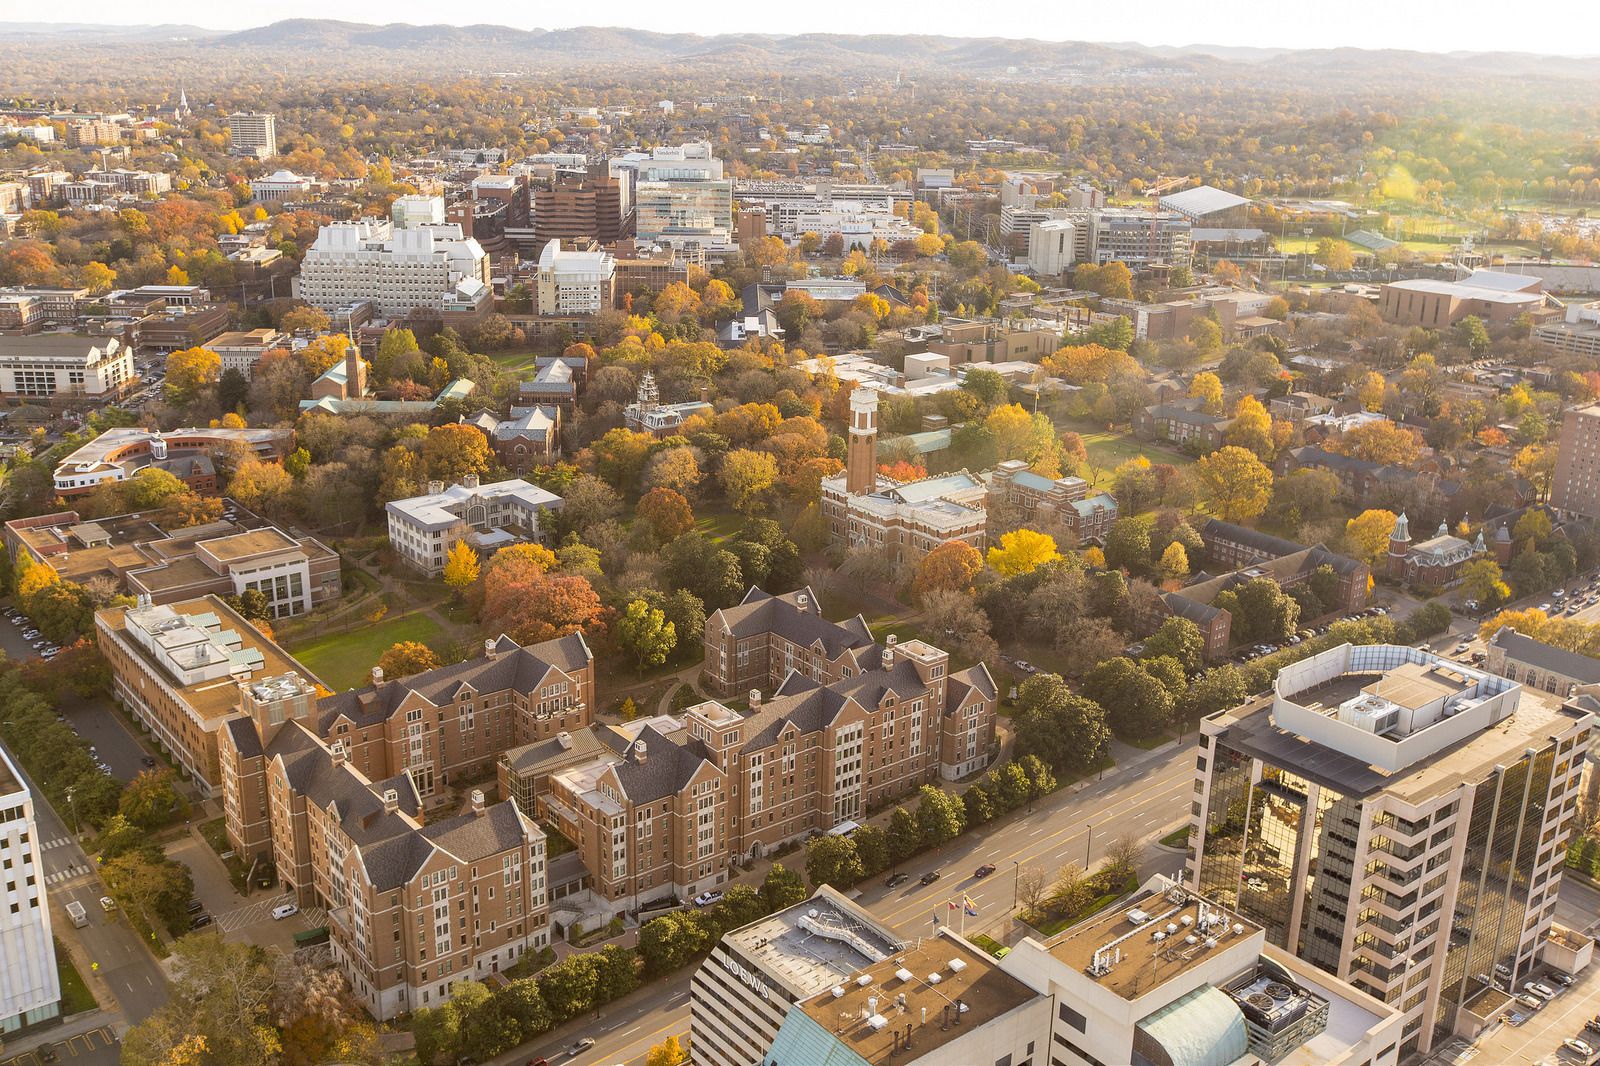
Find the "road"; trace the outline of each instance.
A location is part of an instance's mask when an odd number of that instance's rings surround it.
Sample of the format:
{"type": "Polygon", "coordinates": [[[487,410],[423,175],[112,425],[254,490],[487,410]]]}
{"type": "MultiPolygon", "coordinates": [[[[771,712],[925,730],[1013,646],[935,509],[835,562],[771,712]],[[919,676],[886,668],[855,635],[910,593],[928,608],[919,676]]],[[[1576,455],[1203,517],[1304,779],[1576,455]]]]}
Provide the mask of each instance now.
{"type": "Polygon", "coordinates": [[[65,940],[76,939],[81,946],[81,956],[100,967],[98,971],[117,999],[117,1004],[101,1004],[108,1009],[119,1008],[130,1025],[147,1017],[168,999],[164,976],[151,955],[140,943],[127,923],[103,911],[98,901],[105,892],[90,857],[85,854],[63,820],[44,797],[42,792],[28,779],[34,798],[40,853],[55,935],[65,940]],[[75,929],[64,911],[67,902],[81,901],[89,914],[89,925],[75,929]]]}
{"type": "MultiPolygon", "coordinates": [[[[1009,926],[1018,870],[1039,866],[1050,880],[1063,864],[1100,861],[1115,841],[1125,833],[1150,838],[1186,818],[1194,781],[1193,737],[1176,749],[1126,770],[1118,770],[1078,792],[1061,792],[1032,812],[1022,811],[989,832],[968,834],[935,853],[916,860],[904,869],[914,879],[890,891],[876,878],[858,893],[857,901],[907,939],[930,933],[933,915],[958,915],[963,894],[974,901],[979,916],[967,919],[966,933],[989,932],[1002,940],[1009,926]],[[934,868],[944,875],[931,886],[920,886],[915,878],[934,868]],[[996,865],[996,873],[976,880],[971,873],[983,863],[996,865]]],[[[496,1066],[519,1066],[542,1055],[560,1066],[642,1066],[650,1048],[673,1035],[686,1039],[689,1027],[688,974],[684,974],[614,1016],[608,1012],[583,1032],[597,1040],[594,1047],[574,1057],[565,1054],[573,1039],[528,1046],[495,1060],[496,1066]]],[[[1169,851],[1151,855],[1144,872],[1174,872],[1183,860],[1169,851]]]]}

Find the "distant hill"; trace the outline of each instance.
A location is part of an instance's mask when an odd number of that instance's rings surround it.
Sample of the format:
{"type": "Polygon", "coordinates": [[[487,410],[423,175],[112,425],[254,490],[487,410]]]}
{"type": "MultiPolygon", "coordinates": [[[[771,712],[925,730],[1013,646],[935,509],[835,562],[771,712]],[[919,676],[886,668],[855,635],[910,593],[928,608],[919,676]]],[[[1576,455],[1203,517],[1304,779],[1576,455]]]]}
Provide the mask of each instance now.
{"type": "Polygon", "coordinates": [[[627,68],[661,63],[767,65],[777,70],[941,70],[972,76],[1086,76],[1124,71],[1243,73],[1259,78],[1265,70],[1287,78],[1368,77],[1433,77],[1455,81],[1486,77],[1600,79],[1600,65],[1591,60],[1512,53],[1442,54],[1398,50],[1257,48],[1199,44],[1180,47],[921,35],[772,34],[742,33],[709,36],[590,26],[558,30],[526,30],[494,25],[379,25],[324,19],[291,19],[240,31],[221,32],[188,26],[99,26],[83,24],[0,23],[0,56],[9,44],[30,48],[52,39],[72,40],[75,44],[138,41],[176,59],[201,60],[208,54],[335,53],[355,66],[392,68],[402,58],[406,69],[562,67],[600,62],[627,68]]]}

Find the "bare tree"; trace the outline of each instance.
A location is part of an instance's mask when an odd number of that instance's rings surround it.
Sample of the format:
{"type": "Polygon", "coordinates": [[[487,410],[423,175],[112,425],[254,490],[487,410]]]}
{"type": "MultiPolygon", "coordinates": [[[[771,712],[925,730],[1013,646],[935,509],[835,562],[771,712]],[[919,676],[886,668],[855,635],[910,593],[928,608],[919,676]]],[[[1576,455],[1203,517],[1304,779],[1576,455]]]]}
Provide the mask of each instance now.
{"type": "Polygon", "coordinates": [[[1023,916],[1030,916],[1036,913],[1044,897],[1049,880],[1043,868],[1035,866],[1018,869],[1016,876],[1016,891],[1023,916]]]}
{"type": "Polygon", "coordinates": [[[1113,842],[1107,852],[1103,865],[1103,869],[1113,885],[1119,885],[1130,877],[1135,876],[1145,851],[1145,847],[1135,835],[1125,833],[1113,842]]]}
{"type": "Polygon", "coordinates": [[[1084,906],[1088,898],[1089,888],[1083,868],[1074,863],[1068,863],[1059,870],[1056,880],[1050,891],[1050,904],[1061,913],[1069,916],[1073,915],[1084,906]]]}

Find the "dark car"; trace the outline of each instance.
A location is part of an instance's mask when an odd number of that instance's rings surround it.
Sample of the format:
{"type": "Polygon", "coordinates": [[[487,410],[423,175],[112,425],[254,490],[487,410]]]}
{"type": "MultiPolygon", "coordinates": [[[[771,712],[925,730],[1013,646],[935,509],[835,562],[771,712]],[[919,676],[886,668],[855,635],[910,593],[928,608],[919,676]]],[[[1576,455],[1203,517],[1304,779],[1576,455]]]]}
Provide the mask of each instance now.
{"type": "Polygon", "coordinates": [[[932,884],[941,878],[941,874],[939,871],[929,871],[921,876],[920,880],[920,884],[924,886],[932,884]]]}
{"type": "Polygon", "coordinates": [[[141,764],[148,768],[153,768],[157,765],[157,761],[154,757],[146,755],[141,758],[141,764]]]}
{"type": "Polygon", "coordinates": [[[902,872],[898,872],[890,875],[885,881],[883,885],[887,888],[892,889],[902,884],[909,879],[909,874],[902,872]]]}
{"type": "Polygon", "coordinates": [[[550,1066],[549,1060],[545,1057],[541,1056],[528,1060],[526,1066],[550,1066]]]}
{"type": "Polygon", "coordinates": [[[996,869],[995,865],[986,863],[978,867],[974,873],[974,877],[979,879],[984,878],[994,873],[996,869]]]}
{"type": "Polygon", "coordinates": [[[191,920],[190,925],[192,929],[198,929],[203,927],[212,923],[213,918],[209,913],[202,912],[195,915],[191,920]]]}
{"type": "Polygon", "coordinates": [[[191,914],[197,914],[204,910],[204,904],[197,899],[191,899],[186,906],[187,912],[191,914]]]}

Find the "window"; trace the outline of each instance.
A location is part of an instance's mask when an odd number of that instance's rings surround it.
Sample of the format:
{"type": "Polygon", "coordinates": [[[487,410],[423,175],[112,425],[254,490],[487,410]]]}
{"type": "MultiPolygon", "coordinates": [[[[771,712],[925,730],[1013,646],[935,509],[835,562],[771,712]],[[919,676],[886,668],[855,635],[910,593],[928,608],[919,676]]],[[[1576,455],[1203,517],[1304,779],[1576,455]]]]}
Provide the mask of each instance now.
{"type": "Polygon", "coordinates": [[[1071,1026],[1081,1033],[1086,1032],[1086,1017],[1065,1003],[1059,1005],[1058,1014],[1061,1021],[1071,1026]]]}

